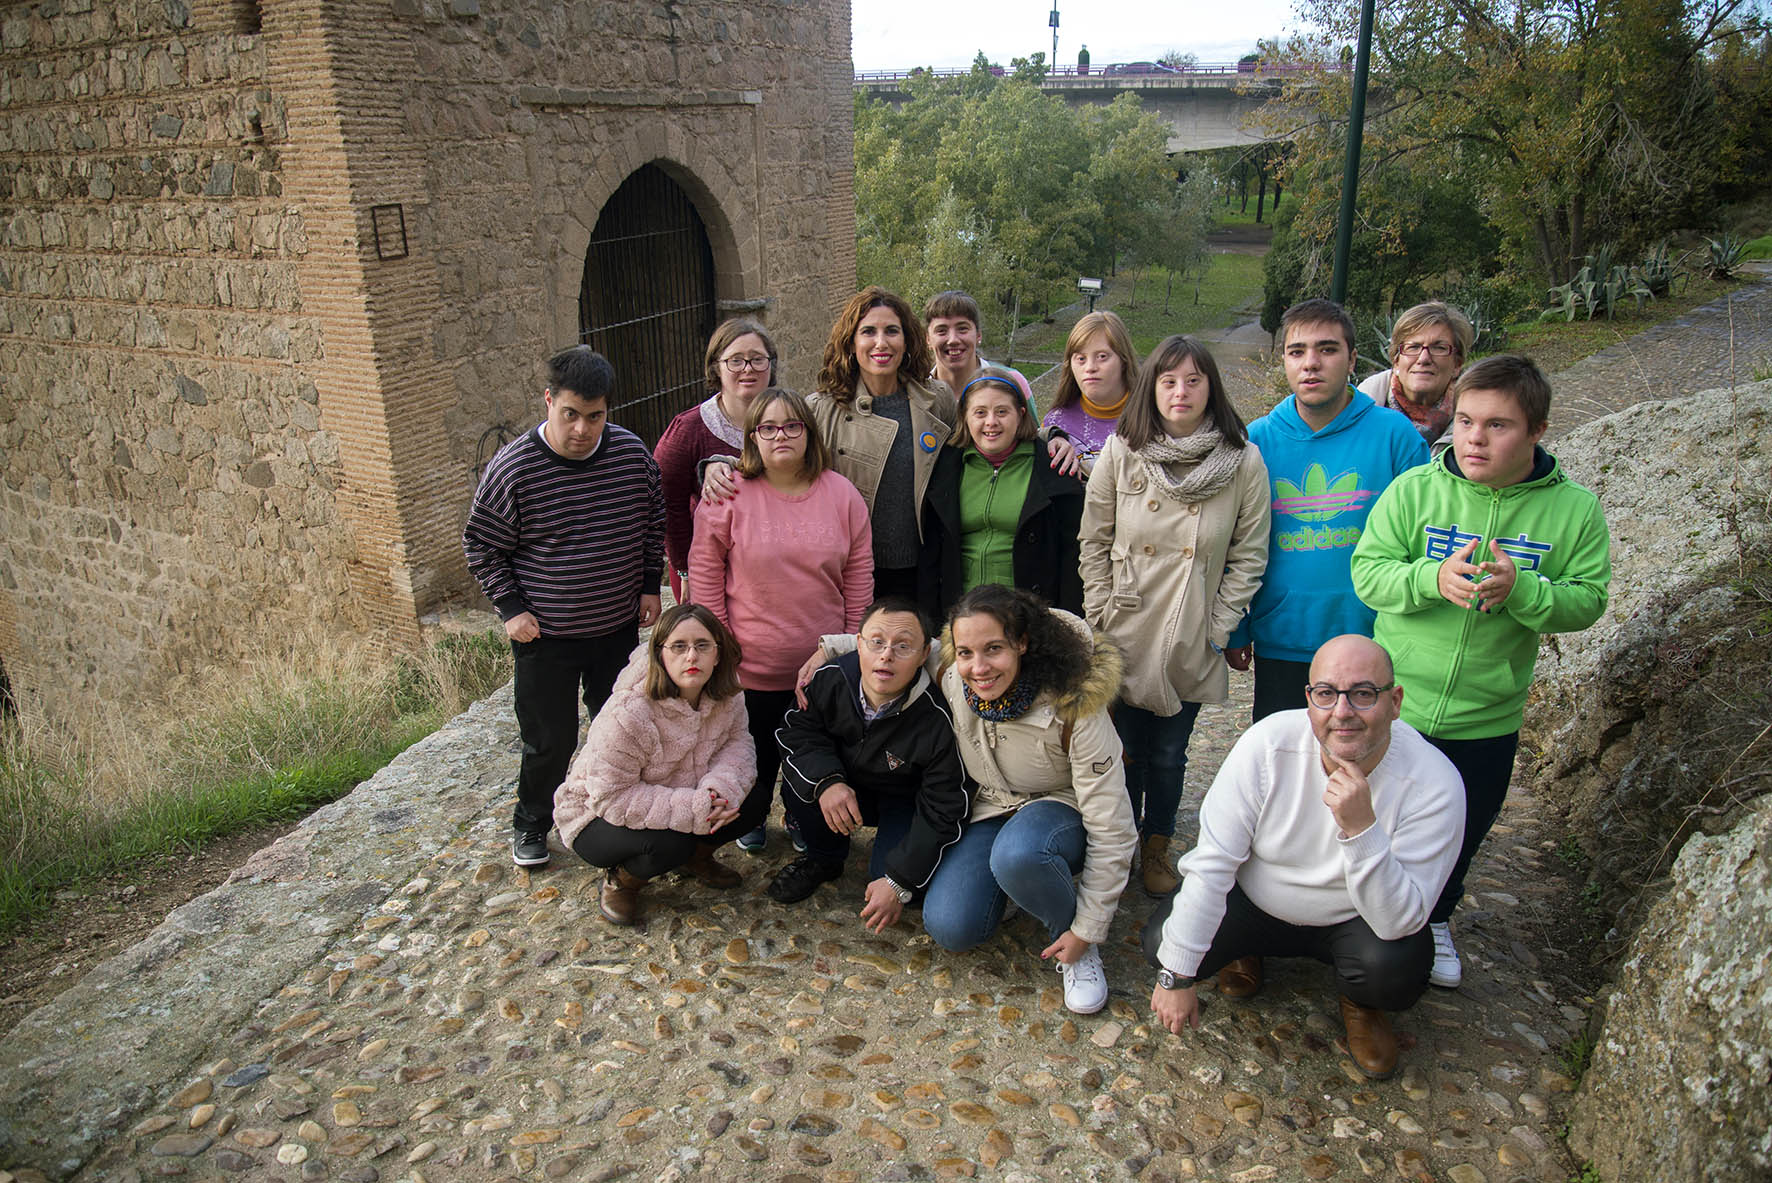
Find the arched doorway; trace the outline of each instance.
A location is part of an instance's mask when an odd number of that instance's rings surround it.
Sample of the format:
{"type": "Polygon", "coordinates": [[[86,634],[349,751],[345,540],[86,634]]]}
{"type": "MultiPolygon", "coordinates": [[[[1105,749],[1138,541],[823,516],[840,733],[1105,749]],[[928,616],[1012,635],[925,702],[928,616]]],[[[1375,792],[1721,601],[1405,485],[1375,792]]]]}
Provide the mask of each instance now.
{"type": "Polygon", "coordinates": [[[703,220],[684,190],[661,168],[648,163],[628,176],[603,206],[587,248],[579,306],[579,339],[608,357],[617,374],[617,389],[609,419],[636,432],[651,446],[675,414],[706,396],[702,355],[716,322],[715,281],[712,250],[703,220]]]}

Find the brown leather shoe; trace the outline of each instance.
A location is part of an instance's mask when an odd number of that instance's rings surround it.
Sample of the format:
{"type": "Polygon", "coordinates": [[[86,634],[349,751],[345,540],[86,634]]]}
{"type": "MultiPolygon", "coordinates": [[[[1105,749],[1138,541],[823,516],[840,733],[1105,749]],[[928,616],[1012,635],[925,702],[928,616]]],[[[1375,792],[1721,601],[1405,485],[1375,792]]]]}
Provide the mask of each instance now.
{"type": "Polygon", "coordinates": [[[1175,890],[1179,881],[1169,849],[1171,840],[1168,836],[1151,834],[1144,837],[1141,847],[1140,857],[1143,889],[1148,895],[1159,898],[1164,897],[1175,890]]]}
{"type": "Polygon", "coordinates": [[[1347,1050],[1362,1073],[1372,1079],[1387,1079],[1395,1073],[1398,1061],[1398,1044],[1385,1013],[1381,1010],[1364,1007],[1343,996],[1340,1000],[1341,1013],[1346,1031],[1347,1050]]]}
{"type": "Polygon", "coordinates": [[[1216,981],[1219,994],[1228,999],[1244,999],[1256,995],[1262,988],[1264,977],[1262,958],[1258,956],[1248,956],[1231,961],[1219,971],[1216,981]]]}
{"type": "Polygon", "coordinates": [[[600,911],[611,923],[623,926],[631,926],[637,923],[640,915],[640,890],[647,881],[639,878],[618,867],[609,870],[600,894],[600,911]]]}
{"type": "Polygon", "coordinates": [[[701,883],[717,889],[732,889],[742,884],[742,875],[719,861],[715,858],[716,845],[701,841],[696,847],[694,855],[681,868],[701,883]]]}

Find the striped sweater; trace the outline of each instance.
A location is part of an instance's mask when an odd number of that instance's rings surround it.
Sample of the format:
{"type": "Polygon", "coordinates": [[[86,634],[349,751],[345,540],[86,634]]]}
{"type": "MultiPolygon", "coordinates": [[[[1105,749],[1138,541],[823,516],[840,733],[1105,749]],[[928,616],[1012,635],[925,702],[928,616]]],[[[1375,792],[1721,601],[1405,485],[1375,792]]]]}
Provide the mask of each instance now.
{"type": "Polygon", "coordinates": [[[508,443],[490,461],[472,503],[462,540],[470,569],[504,620],[532,612],[544,637],[602,636],[635,622],[641,594],[657,594],[663,567],[664,510],[659,471],[646,447],[634,433],[613,424],[606,426],[596,451],[582,461],[561,457],[542,440],[539,427],[508,443]]]}

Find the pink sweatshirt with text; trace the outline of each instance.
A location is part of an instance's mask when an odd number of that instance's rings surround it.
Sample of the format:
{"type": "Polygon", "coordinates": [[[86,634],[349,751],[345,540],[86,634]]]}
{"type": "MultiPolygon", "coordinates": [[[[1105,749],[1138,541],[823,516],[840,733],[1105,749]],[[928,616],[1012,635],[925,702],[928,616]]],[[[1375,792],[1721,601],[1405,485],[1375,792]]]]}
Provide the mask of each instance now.
{"type": "Polygon", "coordinates": [[[787,497],[773,489],[764,477],[740,481],[737,495],[719,505],[704,501],[697,509],[689,562],[689,589],[693,602],[707,606],[737,637],[745,652],[738,673],[746,690],[792,690],[796,673],[825,633],[855,632],[873,592],[871,536],[867,506],[853,484],[833,471],[825,471],[802,496],[787,497]]]}

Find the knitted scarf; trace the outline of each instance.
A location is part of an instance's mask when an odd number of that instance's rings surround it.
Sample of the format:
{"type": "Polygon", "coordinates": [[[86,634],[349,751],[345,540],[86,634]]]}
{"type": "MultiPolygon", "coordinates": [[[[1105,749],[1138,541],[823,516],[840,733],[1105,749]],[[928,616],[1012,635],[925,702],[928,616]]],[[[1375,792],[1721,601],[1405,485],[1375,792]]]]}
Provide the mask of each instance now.
{"type": "Polygon", "coordinates": [[[1154,485],[1179,502],[1188,503],[1204,501],[1231,482],[1242,459],[1243,450],[1229,445],[1215,424],[1204,420],[1191,435],[1177,439],[1160,432],[1135,453],[1146,463],[1154,485]]]}
{"type": "Polygon", "coordinates": [[[997,722],[1009,721],[1018,718],[1031,708],[1039,690],[1038,680],[1024,668],[1006,693],[994,700],[981,700],[967,683],[962,680],[962,688],[967,705],[980,717],[988,721],[997,722]]]}

